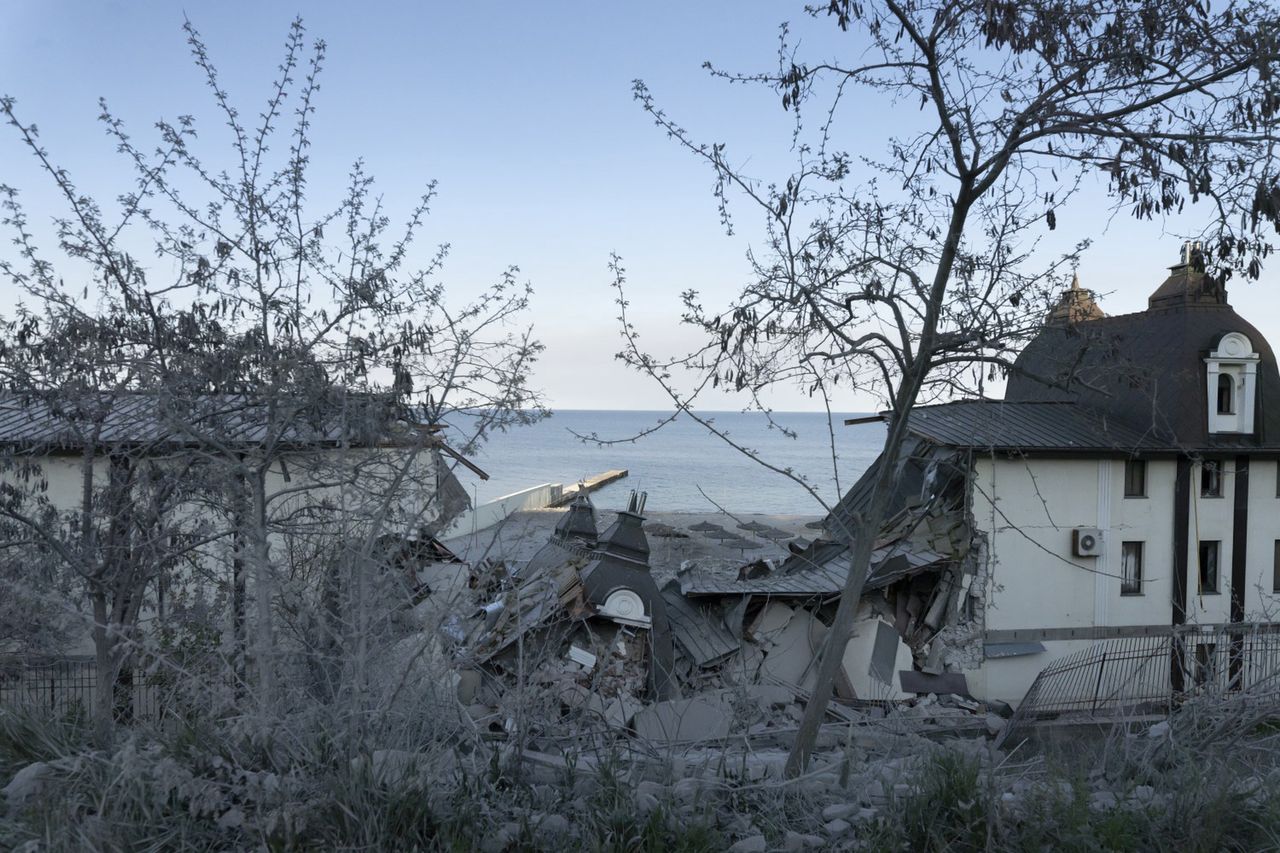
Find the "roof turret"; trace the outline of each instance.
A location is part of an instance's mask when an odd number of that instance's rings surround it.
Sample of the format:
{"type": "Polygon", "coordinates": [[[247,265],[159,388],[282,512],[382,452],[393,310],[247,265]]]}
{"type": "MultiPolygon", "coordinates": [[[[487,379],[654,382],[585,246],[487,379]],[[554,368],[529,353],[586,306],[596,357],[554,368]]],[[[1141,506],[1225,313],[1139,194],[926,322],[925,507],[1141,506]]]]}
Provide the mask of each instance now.
{"type": "Polygon", "coordinates": [[[1199,243],[1184,243],[1182,260],[1169,268],[1171,273],[1149,298],[1149,310],[1191,306],[1222,306],[1228,304],[1225,288],[1222,283],[1211,276],[1205,271],[1203,255],[1199,243]]]}
{"type": "Polygon", "coordinates": [[[1081,288],[1078,273],[1075,273],[1069,289],[1063,291],[1058,302],[1050,311],[1046,318],[1046,325],[1063,326],[1102,318],[1106,316],[1096,302],[1092,291],[1081,288]]]}
{"type": "Polygon", "coordinates": [[[595,547],[598,536],[596,517],[594,507],[586,494],[580,492],[571,502],[567,510],[555,527],[554,536],[564,542],[576,540],[589,547],[595,547]]]}

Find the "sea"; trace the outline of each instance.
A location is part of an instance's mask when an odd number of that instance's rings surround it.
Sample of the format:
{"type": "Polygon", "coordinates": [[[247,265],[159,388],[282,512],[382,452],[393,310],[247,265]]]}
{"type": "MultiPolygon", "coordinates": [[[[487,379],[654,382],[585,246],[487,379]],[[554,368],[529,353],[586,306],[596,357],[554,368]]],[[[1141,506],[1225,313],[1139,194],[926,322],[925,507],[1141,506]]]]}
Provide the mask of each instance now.
{"type": "MultiPolygon", "coordinates": [[[[612,469],[627,469],[629,476],[592,494],[598,508],[624,508],[631,490],[647,492],[646,512],[715,512],[717,504],[733,513],[823,515],[822,504],[792,480],[755,462],[684,414],[656,429],[670,412],[558,410],[537,424],[495,434],[470,458],[491,476],[486,482],[460,467],[456,469],[476,505],[543,483],[571,484],[612,469]],[[579,436],[595,436],[599,441],[585,440],[579,436]]],[[[740,446],[751,449],[770,464],[803,477],[826,503],[833,504],[877,457],[886,433],[881,423],[844,426],[844,420],[860,413],[832,414],[830,429],[826,413],[802,412],[772,413],[773,422],[794,433],[794,438],[771,426],[764,413],[740,412],[700,412],[740,446]],[[834,465],[830,430],[835,437],[834,465]]]]}

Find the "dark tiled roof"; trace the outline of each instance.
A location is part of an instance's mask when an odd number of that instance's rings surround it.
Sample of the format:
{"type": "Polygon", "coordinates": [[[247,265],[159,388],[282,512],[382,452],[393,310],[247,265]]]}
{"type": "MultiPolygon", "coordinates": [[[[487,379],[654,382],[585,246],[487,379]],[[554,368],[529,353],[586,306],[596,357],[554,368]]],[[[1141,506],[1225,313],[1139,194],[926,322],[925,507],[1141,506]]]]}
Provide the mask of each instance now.
{"type": "Polygon", "coordinates": [[[1280,378],[1274,354],[1262,334],[1226,304],[1184,301],[1164,308],[1161,301],[1147,311],[1077,323],[1067,327],[1047,327],[1021,352],[1007,386],[1004,400],[1017,403],[1076,402],[1105,416],[1110,424],[1123,424],[1142,435],[1154,435],[1169,449],[1191,450],[1280,448],[1280,378]],[[1257,376],[1256,427],[1254,435],[1209,436],[1207,429],[1207,388],[1204,359],[1225,333],[1235,331],[1246,335],[1260,357],[1257,376]]]}
{"type": "Polygon", "coordinates": [[[668,619],[674,640],[694,663],[701,667],[710,666],[739,650],[741,643],[729,630],[718,613],[690,602],[680,591],[678,584],[671,582],[662,591],[668,619]]]}
{"type": "Polygon", "coordinates": [[[1155,435],[1140,432],[1090,409],[1070,403],[1052,402],[963,401],[932,406],[917,407],[910,412],[908,429],[914,435],[940,446],[978,448],[1004,451],[1101,452],[1129,453],[1167,448],[1155,435]]]}
{"type": "MultiPolygon", "coordinates": [[[[924,492],[931,468],[934,476],[934,491],[943,492],[964,477],[964,469],[955,461],[956,451],[948,447],[942,447],[919,436],[909,434],[905,437],[900,458],[899,475],[893,482],[894,491],[890,496],[885,518],[891,518],[909,505],[920,503],[929,497],[924,492]]],[[[823,522],[823,527],[828,536],[839,541],[849,541],[857,527],[855,515],[866,510],[870,502],[883,458],[879,456],[868,468],[859,479],[843,496],[823,522]]]]}
{"type": "Polygon", "coordinates": [[[398,422],[408,413],[374,397],[359,396],[291,409],[283,402],[273,428],[271,418],[263,404],[246,404],[241,397],[209,395],[183,401],[168,400],[156,394],[128,392],[87,392],[74,399],[66,397],[44,397],[0,391],[0,445],[52,450],[80,448],[96,434],[99,446],[170,446],[195,444],[209,436],[230,444],[258,445],[270,435],[282,445],[332,445],[348,443],[365,446],[386,441],[399,429],[398,422]]]}
{"type": "MultiPolygon", "coordinates": [[[[775,597],[830,597],[842,592],[850,572],[852,554],[846,546],[831,542],[817,542],[802,554],[793,556],[774,572],[761,577],[744,580],[689,571],[680,577],[681,591],[687,596],[764,595],[775,597]]],[[[904,543],[895,543],[875,549],[871,555],[871,570],[864,586],[866,590],[880,589],[902,579],[945,564],[950,558],[932,551],[913,547],[904,543]]]]}
{"type": "Polygon", "coordinates": [[[828,597],[836,595],[843,589],[848,573],[847,561],[833,560],[799,572],[788,574],[778,570],[761,577],[739,581],[736,577],[707,574],[696,571],[688,572],[680,576],[680,588],[685,596],[767,595],[774,597],[828,597]]]}

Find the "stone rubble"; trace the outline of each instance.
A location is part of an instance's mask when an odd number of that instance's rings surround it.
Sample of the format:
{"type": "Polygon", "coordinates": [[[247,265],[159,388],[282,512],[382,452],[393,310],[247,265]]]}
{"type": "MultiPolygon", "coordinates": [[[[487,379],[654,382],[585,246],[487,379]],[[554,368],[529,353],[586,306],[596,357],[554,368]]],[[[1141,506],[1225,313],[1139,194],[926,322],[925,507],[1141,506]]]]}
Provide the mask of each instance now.
{"type": "MultiPolygon", "coordinates": [[[[811,577],[810,568],[841,548],[819,538],[784,561],[679,560],[671,564],[650,553],[640,514],[645,497],[633,495],[631,504],[603,534],[597,531],[594,508],[584,495],[576,498],[544,545],[527,560],[510,563],[488,557],[465,572],[420,570],[451,597],[446,611],[428,595],[419,607],[440,616],[435,638],[440,657],[454,661],[457,699],[478,728],[500,736],[518,732],[538,743],[627,741],[670,750],[740,739],[756,748],[788,746],[816,683],[817,658],[838,597],[811,577]],[[786,592],[779,594],[740,592],[771,584],[786,592]]],[[[936,678],[949,673],[954,652],[942,634],[974,606],[954,593],[962,585],[944,580],[965,573],[970,546],[966,527],[951,510],[932,505],[909,507],[887,525],[890,535],[929,557],[905,559],[891,548],[881,567],[892,581],[866,593],[842,663],[828,717],[831,725],[996,736],[1005,730],[1008,706],[988,705],[968,697],[959,675],[960,694],[910,693],[899,684],[899,673],[936,678]]],[[[818,747],[834,750],[863,736],[823,730],[818,747]]],[[[969,574],[964,589],[975,589],[969,574]]]]}

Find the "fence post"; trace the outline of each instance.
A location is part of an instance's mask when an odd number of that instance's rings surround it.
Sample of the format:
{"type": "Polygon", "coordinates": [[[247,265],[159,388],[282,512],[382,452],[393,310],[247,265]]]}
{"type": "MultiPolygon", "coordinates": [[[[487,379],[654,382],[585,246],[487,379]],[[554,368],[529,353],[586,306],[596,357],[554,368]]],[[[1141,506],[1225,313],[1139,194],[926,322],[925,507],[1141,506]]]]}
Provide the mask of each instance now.
{"type": "Polygon", "coordinates": [[[1100,696],[1102,683],[1106,665],[1107,657],[1106,651],[1104,650],[1099,661],[1098,674],[1095,684],[1092,710],[1096,713],[1100,696]]]}

